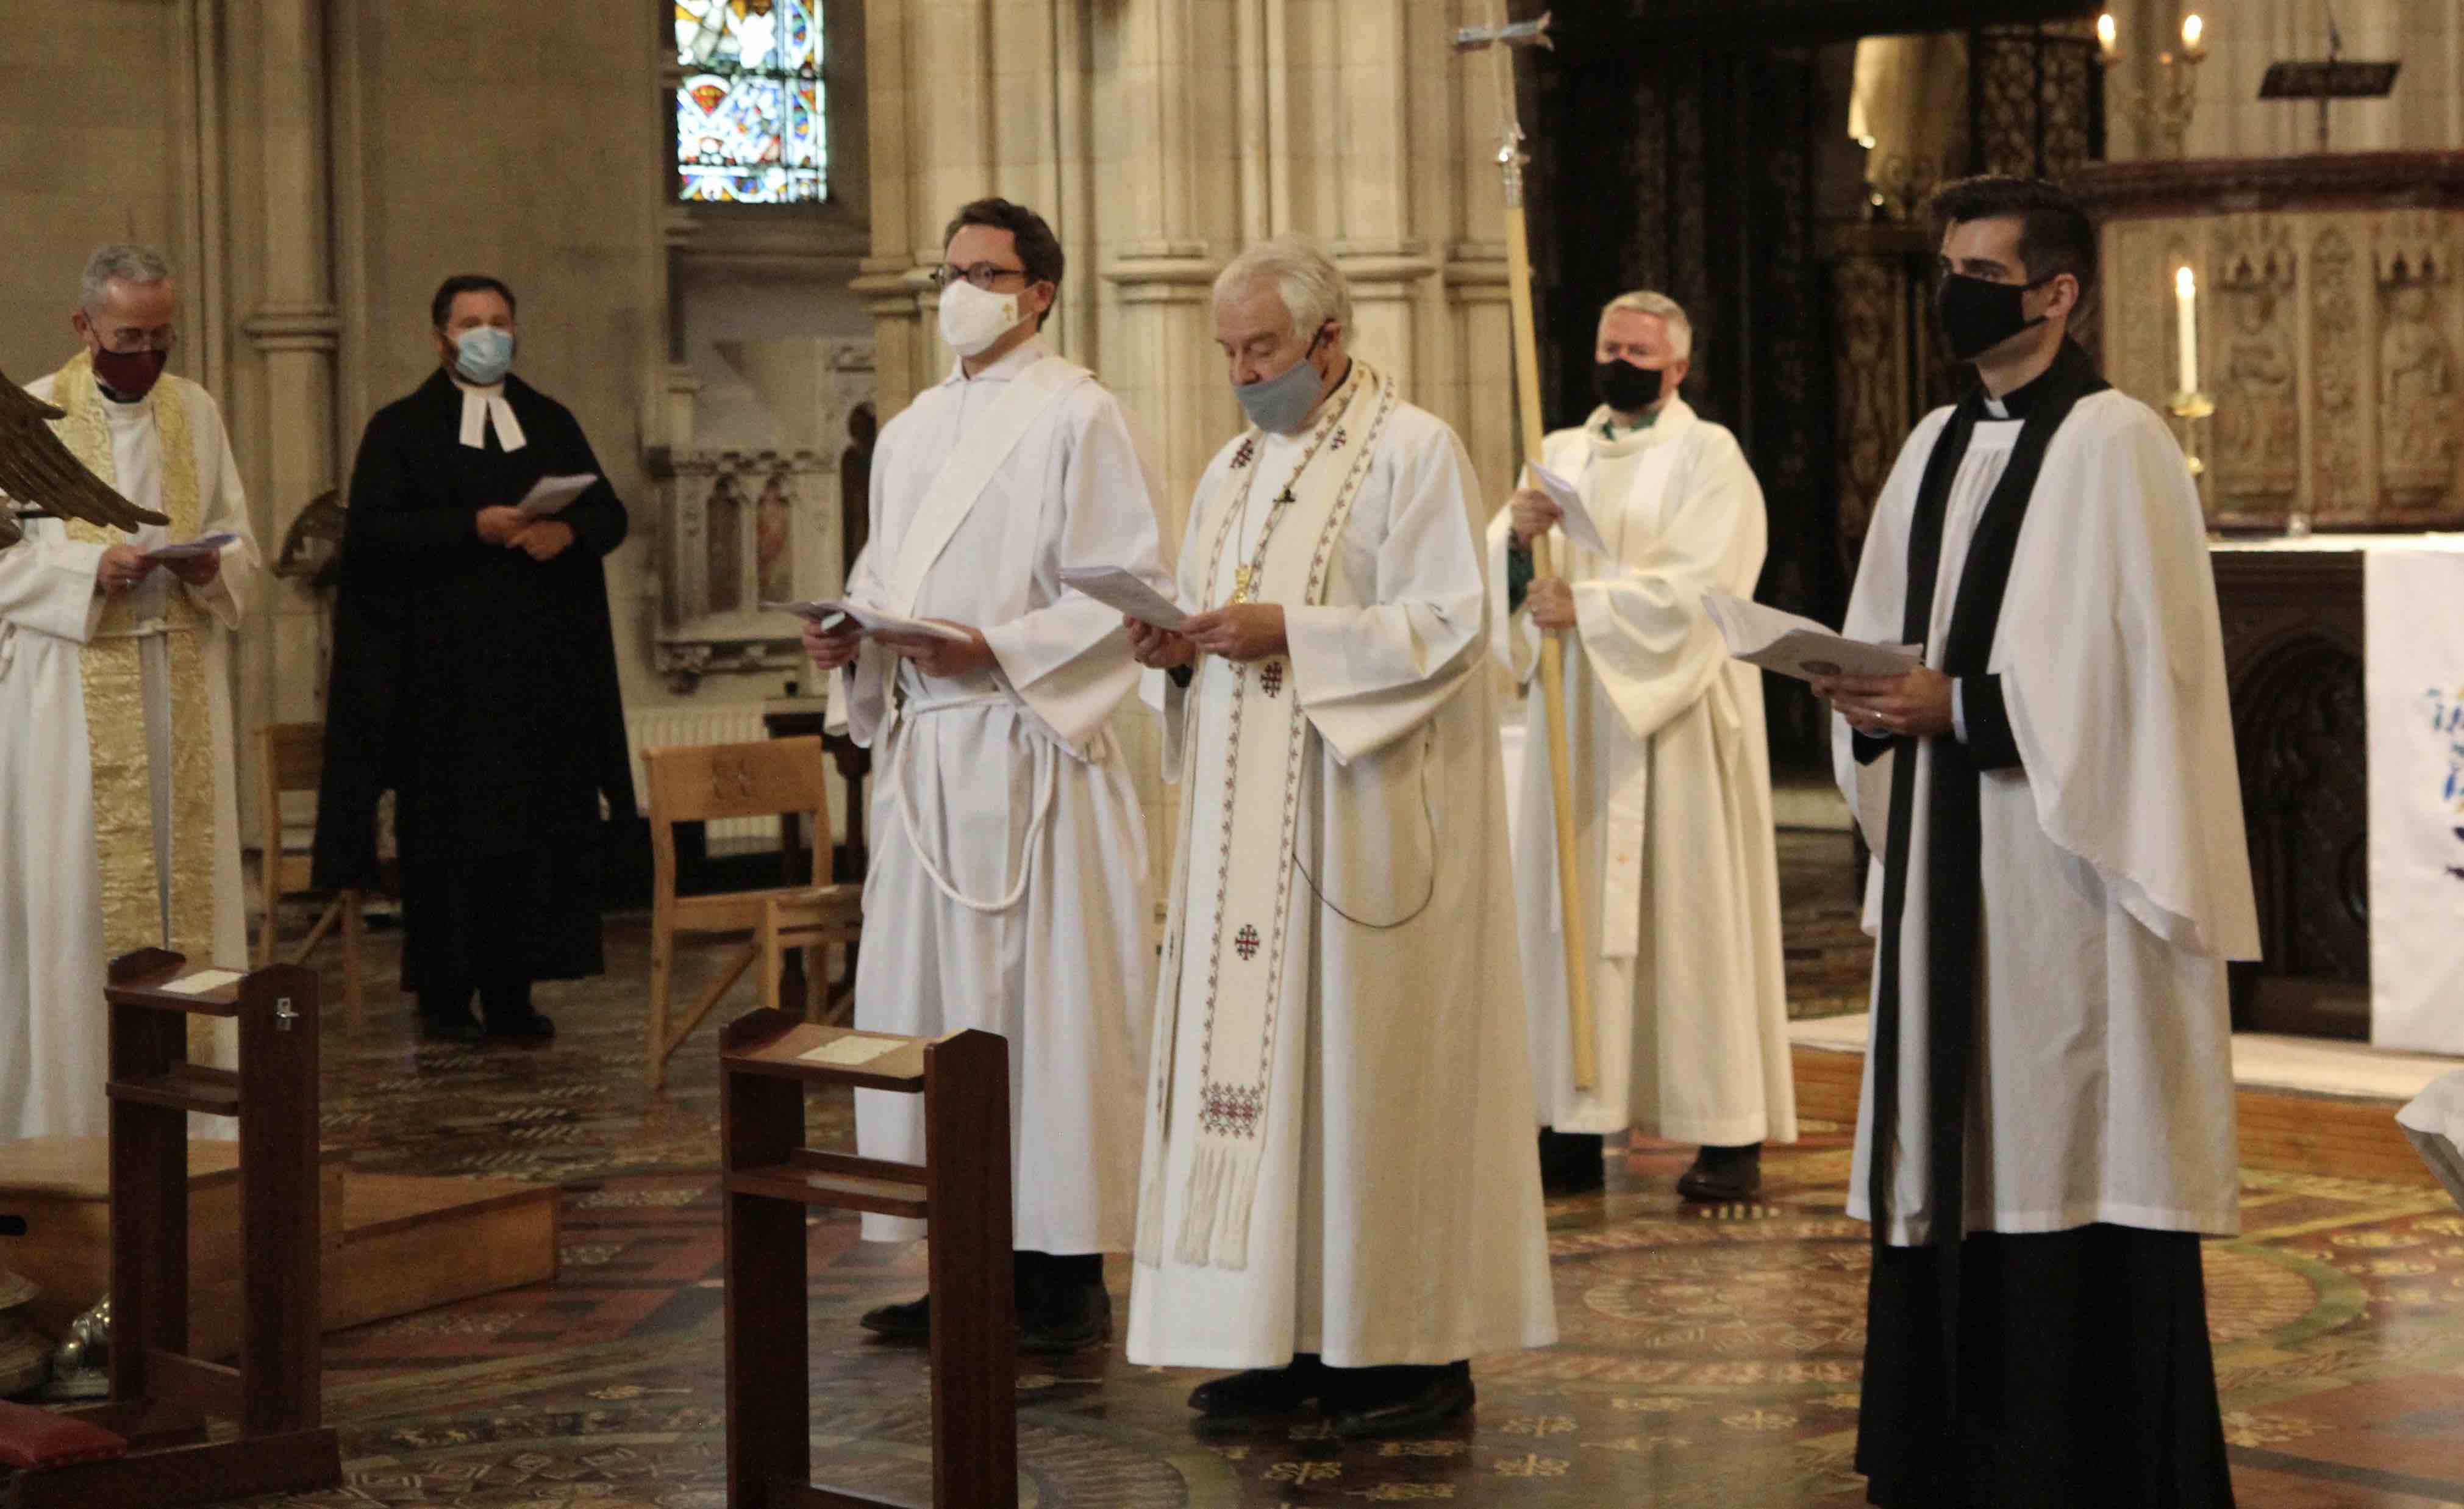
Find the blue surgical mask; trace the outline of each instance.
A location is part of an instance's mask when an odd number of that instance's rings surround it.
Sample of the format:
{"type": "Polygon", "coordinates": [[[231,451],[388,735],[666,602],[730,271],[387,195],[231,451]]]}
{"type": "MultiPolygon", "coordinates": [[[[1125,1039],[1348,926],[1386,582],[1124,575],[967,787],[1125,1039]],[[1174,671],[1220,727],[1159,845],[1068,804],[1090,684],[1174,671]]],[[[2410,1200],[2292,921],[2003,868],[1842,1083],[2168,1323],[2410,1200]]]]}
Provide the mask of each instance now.
{"type": "Polygon", "coordinates": [[[467,381],[483,386],[494,385],[503,380],[512,366],[515,350],[515,339],[512,332],[498,327],[482,325],[465,331],[455,338],[457,372],[467,381]]]}
{"type": "Polygon", "coordinates": [[[1253,424],[1269,433],[1289,433],[1299,431],[1317,403],[1325,379],[1309,360],[1321,342],[1313,339],[1302,359],[1281,374],[1234,387],[1234,394],[1253,424]]]}

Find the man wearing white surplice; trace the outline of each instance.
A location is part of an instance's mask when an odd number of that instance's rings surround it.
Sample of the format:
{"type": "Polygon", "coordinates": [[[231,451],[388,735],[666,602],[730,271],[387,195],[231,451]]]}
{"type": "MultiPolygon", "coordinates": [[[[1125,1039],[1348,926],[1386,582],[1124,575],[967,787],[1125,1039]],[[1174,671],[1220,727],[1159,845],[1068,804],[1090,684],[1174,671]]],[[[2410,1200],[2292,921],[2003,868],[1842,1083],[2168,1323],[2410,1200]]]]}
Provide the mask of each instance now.
{"type": "Polygon", "coordinates": [[[1741,1201],[1759,1191],[1759,1144],[1796,1137],[1761,673],[1730,657],[1701,606],[1707,590],[1750,598],[1763,563],[1767,529],[1761,490],[1733,434],[1699,417],[1680,395],[1694,340],[1685,311],[1663,295],[1637,291],[1610,302],[1598,321],[1595,384],[1601,405],[1581,427],[1548,436],[1543,462],[1575,486],[1613,560],[1558,537],[1559,577],[1532,580],[1531,542],[1562,517],[1544,490],[1524,488],[1489,524],[1493,650],[1528,689],[1538,668],[1541,633],[1562,634],[1585,931],[1596,953],[1590,962],[1598,1083],[1585,1091],[1573,1085],[1551,773],[1540,698],[1525,698],[1534,757],[1524,762],[1516,872],[1546,1188],[1571,1194],[1602,1186],[1602,1135],[1639,1126],[1701,1147],[1677,1187],[1688,1201],[1741,1201]]]}
{"type": "Polygon", "coordinates": [[[1473,519],[1478,485],[1461,443],[1441,420],[1402,402],[1393,378],[1346,353],[1352,308],[1339,270],[1313,246],[1286,239],[1252,248],[1215,285],[1216,334],[1251,429],[1221,451],[1199,482],[1178,572],[1182,602],[1216,606],[1169,632],[1133,624],[1140,660],[1165,672],[1166,767],[1180,776],[1180,834],[1160,981],[1127,1355],[1137,1364],[1245,1369],[1199,1387],[1190,1402],[1213,1424],[1288,1414],[1315,1402],[1342,1436],[1408,1434],[1472,1407],[1471,1355],[1551,1343],[1554,1323],[1541,1215],[1494,701],[1485,664],[1485,591],[1473,519]]]}
{"type": "Polygon", "coordinates": [[[2226,965],[2256,956],[2256,930],[2216,600],[2198,494],[2168,426],[2145,406],[2110,388],[2068,332],[2097,279],[2098,234],[2077,201],[2042,181],[1989,176],[1945,186],[1931,206],[1943,237],[1936,315],[1953,357],[1976,366],[1979,388],[1919,424],[1878,499],[1843,632],[1856,640],[1924,645],[1925,664],[1903,677],[1816,682],[1841,716],[1834,730],[1839,781],[1876,852],[1864,924],[1877,937],[1873,1017],[1847,1211],[1875,1224],[1857,1461],[1877,1505],[2157,1505],[2228,1509],[2233,1500],[2205,1304],[2200,1237],[2233,1234],[2239,1213],[2226,965]]]}
{"type": "MultiPolygon", "coordinates": [[[[1151,483],[1123,409],[1089,373],[1052,354],[1036,336],[1064,275],[1064,250],[1040,215],[994,198],[966,205],[950,226],[940,276],[940,333],[959,357],[948,377],[883,427],[872,469],[869,540],[847,585],[850,600],[960,628],[966,638],[857,637],[849,625],[805,631],[816,665],[846,672],[835,701],[852,737],[874,751],[873,849],[863,899],[867,938],[854,988],[858,1026],[931,1037],[972,1026],[1009,1040],[1015,1244],[1022,1346],[1058,1353],[1099,1343],[1112,1333],[1101,1255],[1129,1249],[1134,1216],[1137,1134],[1154,967],[1145,838],[1127,763],[1107,721],[1139,680],[1118,615],[1058,581],[1069,566],[1125,566],[1166,589],[1151,483]]],[[[918,1097],[859,1091],[858,1140],[865,1156],[920,1164],[926,1151],[918,1097]]],[[[929,1335],[929,1298],[870,1311],[863,1324],[896,1340],[929,1335]]],[[[866,1236],[879,1241],[921,1236],[920,1223],[867,1215],[866,1236]]]]}
{"type": "MultiPolygon", "coordinates": [[[[71,322],[86,349],[26,390],[65,412],[52,428],[77,460],[135,503],[170,519],[127,537],[77,521],[29,521],[24,543],[0,554],[0,1139],[104,1131],[104,977],[109,959],[143,946],[168,946],[199,965],[247,965],[230,686],[231,648],[259,570],[241,485],[216,403],[199,385],[165,373],[177,318],[176,286],[161,255],[141,246],[106,246],[88,262],[71,322]],[[165,564],[147,560],[147,551],[217,533],[231,536],[219,549],[165,564]]],[[[193,1037],[191,1054],[231,1062],[236,1035],[228,1022],[193,1037]]],[[[231,1135],[227,1120],[200,1119],[202,1133],[231,1135]]]]}

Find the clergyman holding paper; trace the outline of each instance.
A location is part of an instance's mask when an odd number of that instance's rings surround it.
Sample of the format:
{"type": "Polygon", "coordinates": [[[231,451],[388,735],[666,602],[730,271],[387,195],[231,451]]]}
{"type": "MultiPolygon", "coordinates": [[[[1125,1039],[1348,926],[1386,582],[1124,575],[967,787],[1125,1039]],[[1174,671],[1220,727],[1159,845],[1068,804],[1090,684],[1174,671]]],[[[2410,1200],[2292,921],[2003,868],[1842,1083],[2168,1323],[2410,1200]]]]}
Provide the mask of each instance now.
{"type": "MultiPolygon", "coordinates": [[[[929,1037],[975,1027],[1009,1040],[1017,1299],[1024,1348],[1062,1353],[1100,1343],[1112,1333],[1102,1254],[1129,1250],[1134,1213],[1138,1119],[1154,971],[1145,839],[1128,762],[1108,721],[1140,678],[1118,612],[1062,584],[1068,570],[1118,566],[1165,588],[1152,484],[1125,410],[1090,373],[1054,354],[1039,334],[1066,271],[1063,247],[1040,214],[1003,199],[967,204],[949,225],[939,276],[939,333],[957,356],[947,376],[882,428],[872,468],[868,542],[847,584],[850,602],[942,627],[947,634],[866,630],[852,619],[810,622],[803,640],[816,666],[833,673],[833,718],[874,755],[873,849],[865,895],[867,938],[855,981],[855,1024],[869,1030],[929,1037]]],[[[918,1097],[858,1091],[857,1140],[865,1157],[920,1164],[926,1148],[918,1097]]],[[[929,1297],[870,1311],[861,1323],[886,1338],[924,1340],[932,1327],[929,1297]]],[[[867,1214],[869,1240],[923,1235],[919,1223],[867,1214]]]]}
{"type": "Polygon", "coordinates": [[[423,1035],[435,1040],[544,1042],[555,1027],[532,1003],[533,982],[595,976],[604,968],[599,906],[604,843],[602,799],[620,821],[635,811],[603,562],[627,536],[627,511],[605,480],[592,480],[551,517],[534,517],[521,506],[547,478],[546,497],[603,471],[572,412],[510,373],[516,347],[514,295],[496,278],[464,275],[445,280],[429,305],[438,367],[421,387],[370,418],[351,477],[314,868],[319,887],[371,887],[379,876],[373,819],[380,791],[394,788],[404,905],[403,984],[417,995],[423,1035]]]}
{"type": "MultiPolygon", "coordinates": [[[[81,520],[27,520],[24,542],[0,554],[0,1139],[99,1135],[105,1127],[103,976],[110,958],[143,946],[170,946],[200,965],[246,962],[230,673],[233,640],[260,573],[238,473],[216,401],[199,385],[165,372],[178,321],[177,288],[166,261],[150,248],[116,244],[88,261],[70,322],[83,344],[58,371],[28,385],[30,394],[65,411],[51,428],[77,461],[129,500],[171,519],[125,537],[81,520]],[[217,549],[161,563],[149,552],[213,533],[227,537],[217,549]]],[[[214,1051],[228,1062],[236,1038],[225,1025],[214,1051]]]]}
{"type": "Polygon", "coordinates": [[[1740,1201],[1758,1192],[1760,1144],[1796,1138],[1761,674],[1733,658],[1702,604],[1707,592],[1750,595],[1764,561],[1767,526],[1761,489],[1734,435],[1697,415],[1680,394],[1694,343],[1686,313],[1663,295],[1638,291],[1614,300],[1599,316],[1595,381],[1600,403],[1582,426],[1548,436],[1543,462],[1573,484],[1611,556],[1561,538],[1561,577],[1533,580],[1530,540],[1560,523],[1561,506],[1540,489],[1522,489],[1489,525],[1492,650],[1527,688],[1538,670],[1541,633],[1562,634],[1585,936],[1590,941],[1599,1083],[1588,1092],[1573,1085],[1549,761],[1525,762],[1516,877],[1546,1182],[1553,1193],[1600,1187],[1604,1134],[1637,1127],[1701,1147],[1677,1187],[1688,1201],[1740,1201]]]}

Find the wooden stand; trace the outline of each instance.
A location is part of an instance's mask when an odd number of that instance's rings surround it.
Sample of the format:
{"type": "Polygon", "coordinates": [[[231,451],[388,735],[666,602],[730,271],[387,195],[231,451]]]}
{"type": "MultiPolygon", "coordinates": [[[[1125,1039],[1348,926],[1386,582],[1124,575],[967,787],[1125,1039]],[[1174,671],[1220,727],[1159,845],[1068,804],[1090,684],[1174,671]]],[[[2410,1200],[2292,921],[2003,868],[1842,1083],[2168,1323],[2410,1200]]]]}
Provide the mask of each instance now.
{"type": "Polygon", "coordinates": [[[1000,1036],[971,1030],[934,1042],[806,1024],[783,1012],[760,1010],[730,1023],[721,1037],[722,1164],[725,1173],[725,1342],[728,1500],[733,1509],[865,1509],[893,1502],[811,1485],[805,1207],[817,1206],[923,1219],[930,1224],[931,1361],[934,1504],[946,1509],[1015,1509],[1018,1502],[1007,1045],[1000,1036]],[[927,1153],[923,1168],[803,1147],[803,1087],[814,1082],[924,1096],[927,1153]],[[811,1062],[802,1055],[843,1038],[886,1045],[879,1054],[845,1066],[811,1062]]]}
{"type": "Polygon", "coordinates": [[[305,968],[277,965],[199,996],[161,988],[187,971],[180,955],[147,949],[114,962],[108,986],[111,1170],[112,1392],[108,1402],[70,1412],[127,1438],[133,1454],[119,1460],[15,1475],[0,1497],[0,1509],[168,1509],[338,1486],[341,1479],[338,1437],[320,1423],[318,978],[305,968]],[[240,1365],[231,1368],[190,1355],[187,1115],[230,1115],[238,1121],[243,1224],[240,1365]],[[186,1052],[188,1016],[237,1017],[240,1069],[236,1072],[189,1063],[186,1052]],[[208,1416],[236,1420],[237,1437],[207,1442],[208,1416]]]}

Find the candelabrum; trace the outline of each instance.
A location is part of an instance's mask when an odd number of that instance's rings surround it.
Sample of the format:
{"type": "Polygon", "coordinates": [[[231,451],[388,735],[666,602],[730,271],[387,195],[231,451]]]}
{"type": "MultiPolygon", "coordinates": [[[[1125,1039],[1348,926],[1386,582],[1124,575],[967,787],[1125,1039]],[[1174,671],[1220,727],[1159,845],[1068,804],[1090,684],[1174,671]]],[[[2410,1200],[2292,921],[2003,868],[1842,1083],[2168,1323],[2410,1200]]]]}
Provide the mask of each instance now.
{"type": "Polygon", "coordinates": [[[2207,55],[2203,22],[2196,13],[2184,17],[2181,47],[2162,53],[2156,57],[2162,80],[2160,88],[2116,91],[2111,70],[2124,58],[2110,12],[2099,19],[2100,61],[2106,73],[2107,108],[2118,107],[2147,129],[2159,134],[2175,157],[2186,155],[2188,135],[2195,114],[2197,71],[2207,55]]]}
{"type": "Polygon", "coordinates": [[[2189,470],[2194,478],[2204,475],[2205,465],[2199,454],[2199,424],[2215,413],[2215,404],[2211,395],[2199,389],[2174,392],[2167,406],[2174,418],[2189,470]]]}

